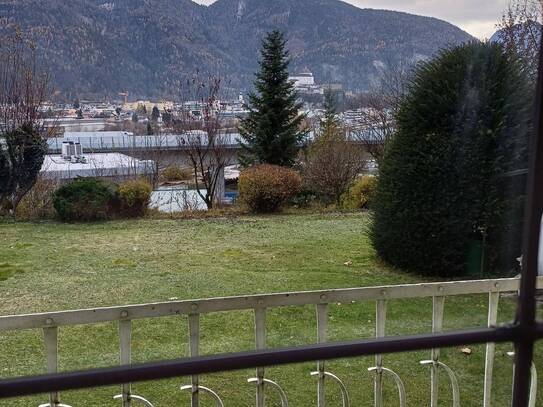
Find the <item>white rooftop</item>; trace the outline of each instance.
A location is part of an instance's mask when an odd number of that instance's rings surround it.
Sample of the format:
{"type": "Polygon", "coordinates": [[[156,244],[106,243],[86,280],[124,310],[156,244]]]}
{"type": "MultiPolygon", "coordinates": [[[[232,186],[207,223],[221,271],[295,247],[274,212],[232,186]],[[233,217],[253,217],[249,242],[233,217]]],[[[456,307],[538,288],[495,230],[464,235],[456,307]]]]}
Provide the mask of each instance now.
{"type": "Polygon", "coordinates": [[[77,139],[83,137],[114,137],[133,136],[133,132],[121,131],[67,131],[63,133],[63,138],[72,140],[77,139]]]}
{"type": "Polygon", "coordinates": [[[66,160],[60,155],[46,155],[40,172],[45,178],[64,179],[71,179],[79,177],[110,177],[152,174],[154,163],[149,160],[141,160],[119,153],[89,153],[91,154],[84,154],[87,163],[79,162],[73,162],[66,160]]]}

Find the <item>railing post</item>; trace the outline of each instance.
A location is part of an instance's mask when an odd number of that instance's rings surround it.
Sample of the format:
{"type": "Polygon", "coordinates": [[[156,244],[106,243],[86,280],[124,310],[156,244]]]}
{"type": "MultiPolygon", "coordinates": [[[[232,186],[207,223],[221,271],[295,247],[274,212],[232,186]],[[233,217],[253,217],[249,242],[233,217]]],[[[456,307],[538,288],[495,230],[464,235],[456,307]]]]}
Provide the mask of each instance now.
{"type": "MultiPolygon", "coordinates": [[[[131,362],[131,320],[119,320],[119,333],[120,355],[120,361],[121,365],[129,365],[131,362]]],[[[122,407],[131,407],[131,383],[126,383],[122,385],[122,407]]]]}
{"type": "MultiPolygon", "coordinates": [[[[485,365],[484,388],[484,394],[483,407],[491,407],[491,397],[493,373],[495,350],[495,343],[487,343],[486,346],[485,365]]],[[[488,321],[488,327],[496,326],[497,321],[497,317],[499,298],[499,290],[494,292],[489,292],[488,321]]]]}
{"type": "MultiPolygon", "coordinates": [[[[260,307],[254,309],[255,321],[255,335],[256,349],[261,350],[266,348],[266,308],[260,307]]],[[[265,370],[262,366],[256,369],[257,384],[256,391],[256,407],[264,407],[265,405],[264,380],[265,370]]]]}
{"type": "MultiPolygon", "coordinates": [[[[46,353],[47,363],[47,373],[57,373],[58,369],[58,327],[48,327],[43,329],[46,353]]],[[[50,407],[57,407],[60,403],[60,396],[59,392],[51,392],[49,395],[49,403],[50,407]]]]}
{"type": "MultiPolygon", "coordinates": [[[[375,407],[381,407],[383,403],[382,401],[383,393],[383,373],[382,369],[383,365],[383,357],[380,353],[375,356],[375,365],[376,367],[374,381],[374,403],[375,407]]],[[[376,338],[381,338],[385,336],[385,329],[387,305],[386,300],[376,300],[376,329],[375,334],[376,338]]]]}
{"type": "MultiPolygon", "coordinates": [[[[317,304],[316,308],[317,322],[317,343],[323,343],[327,342],[327,336],[328,304],[317,304]]],[[[325,399],[325,361],[318,361],[317,364],[318,377],[318,381],[317,388],[318,394],[317,403],[318,407],[325,407],[326,402],[325,399]]]]}
{"type": "MultiPolygon", "coordinates": [[[[199,355],[199,314],[189,314],[188,318],[189,328],[189,351],[191,357],[195,357],[199,355]]],[[[192,389],[191,396],[191,407],[199,407],[199,376],[194,374],[191,378],[192,389]]]]}
{"type": "MultiPolygon", "coordinates": [[[[432,349],[431,354],[432,363],[431,368],[431,407],[438,407],[439,379],[439,368],[438,364],[440,353],[440,349],[432,349]]],[[[443,324],[444,302],[446,297],[442,296],[433,296],[433,303],[432,330],[433,333],[438,333],[442,332],[443,324]]]]}

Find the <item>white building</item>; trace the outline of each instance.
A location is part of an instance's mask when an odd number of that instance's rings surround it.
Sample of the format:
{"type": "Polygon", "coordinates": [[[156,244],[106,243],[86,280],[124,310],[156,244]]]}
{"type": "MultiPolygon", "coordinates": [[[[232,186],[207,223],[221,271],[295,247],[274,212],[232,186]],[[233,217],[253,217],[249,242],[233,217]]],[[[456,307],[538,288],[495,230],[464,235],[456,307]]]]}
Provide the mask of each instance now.
{"type": "Polygon", "coordinates": [[[46,155],[40,172],[43,177],[51,179],[66,180],[82,177],[111,178],[121,178],[130,177],[136,175],[148,175],[153,174],[154,169],[154,165],[153,161],[136,159],[120,153],[90,153],[75,159],[75,156],[70,159],[61,155],[46,155]]]}
{"type": "Polygon", "coordinates": [[[289,80],[293,82],[295,87],[298,88],[311,87],[315,85],[315,82],[313,74],[308,69],[304,69],[303,71],[295,75],[291,76],[289,76],[289,80]]]}

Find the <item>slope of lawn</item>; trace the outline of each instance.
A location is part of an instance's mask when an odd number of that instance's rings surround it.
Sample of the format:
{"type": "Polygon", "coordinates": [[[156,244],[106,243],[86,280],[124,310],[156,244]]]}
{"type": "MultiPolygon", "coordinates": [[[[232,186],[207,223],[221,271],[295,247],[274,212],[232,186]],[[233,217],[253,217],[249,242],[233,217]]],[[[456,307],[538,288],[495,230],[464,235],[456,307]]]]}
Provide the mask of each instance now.
{"type": "MultiPolygon", "coordinates": [[[[208,297],[319,289],[423,282],[421,277],[401,272],[380,264],[370,245],[367,234],[368,214],[300,215],[197,220],[141,220],[79,225],[51,223],[0,223],[0,315],[208,297]]],[[[118,341],[116,324],[60,328],[60,369],[69,370],[118,364],[118,341]]],[[[137,362],[187,356],[187,319],[181,316],[133,322],[133,359],[137,362]]],[[[246,350],[254,348],[252,312],[243,311],[204,315],[201,321],[201,352],[205,354],[246,350]]],[[[45,372],[45,362],[41,331],[0,332],[0,377],[45,372]]],[[[317,336],[314,307],[288,307],[269,311],[267,325],[269,347],[314,343],[317,336]]],[[[442,350],[442,360],[457,372],[463,406],[481,406],[484,365],[484,346],[472,346],[472,355],[465,355],[456,348],[442,350]]],[[[366,338],[374,336],[375,304],[367,303],[333,304],[330,309],[329,329],[331,340],[366,338]]],[[[385,356],[385,364],[399,374],[405,382],[409,406],[429,405],[429,371],[418,362],[429,357],[427,351],[385,356]]],[[[431,328],[431,299],[390,301],[388,308],[387,334],[428,333],[431,328]]],[[[372,375],[366,370],[373,365],[372,357],[328,362],[326,368],[345,380],[354,406],[372,406],[372,375]]],[[[310,406],[316,403],[316,379],[308,375],[315,365],[311,363],[267,370],[267,376],[283,385],[292,406],[310,406]]],[[[245,380],[253,375],[252,370],[204,376],[200,382],[220,393],[226,407],[254,406],[254,387],[245,380]]],[[[445,307],[445,329],[484,326],[486,322],[487,295],[448,298],[445,307]]],[[[156,407],[189,405],[189,394],[179,390],[179,385],[189,383],[188,377],[134,385],[134,392],[151,400],[156,407]]],[[[494,406],[507,406],[510,402],[512,363],[505,353],[511,345],[498,345],[494,381],[494,406]]],[[[119,391],[114,387],[63,393],[62,402],[75,406],[119,406],[111,397],[119,391]]],[[[34,406],[48,401],[46,395],[0,401],[0,406],[34,406]]],[[[513,298],[505,297],[500,301],[500,321],[510,321],[514,312],[513,298]]],[[[338,387],[331,382],[326,391],[330,407],[341,405],[338,387]]],[[[397,393],[388,379],[385,389],[385,405],[397,405],[397,393]]],[[[444,372],[441,376],[441,402],[450,406],[451,394],[444,372]]],[[[268,388],[268,406],[279,405],[277,396],[268,388]]],[[[202,406],[213,406],[213,401],[202,395],[202,406]]],[[[538,365],[543,367],[541,352],[538,352],[538,365]]]]}

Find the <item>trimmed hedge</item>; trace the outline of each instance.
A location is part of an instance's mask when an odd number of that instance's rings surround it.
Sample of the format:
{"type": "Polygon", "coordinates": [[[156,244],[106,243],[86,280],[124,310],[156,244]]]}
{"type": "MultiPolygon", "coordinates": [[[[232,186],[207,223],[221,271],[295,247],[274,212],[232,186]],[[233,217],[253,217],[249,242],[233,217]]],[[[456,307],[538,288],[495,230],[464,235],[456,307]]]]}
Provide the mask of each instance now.
{"type": "Polygon", "coordinates": [[[374,216],[371,237],[378,254],[390,264],[408,270],[429,275],[450,276],[463,274],[479,265],[473,259],[474,249],[484,244],[484,273],[509,272],[516,264],[515,260],[521,253],[522,204],[525,182],[524,176],[510,176],[512,171],[527,168],[527,142],[530,131],[531,103],[533,92],[524,76],[519,62],[496,44],[471,43],[440,52],[436,58],[419,66],[412,81],[409,93],[403,101],[397,119],[397,133],[385,150],[373,204],[374,216]]]}
{"type": "Polygon", "coordinates": [[[252,211],[258,213],[267,213],[277,211],[301,190],[301,177],[297,172],[291,169],[275,165],[263,164],[246,169],[240,175],[238,185],[240,201],[246,205],[252,211]]]}
{"type": "Polygon", "coordinates": [[[53,205],[59,217],[65,221],[89,221],[104,220],[112,216],[112,206],[116,198],[117,188],[114,184],[107,183],[98,179],[88,178],[78,178],[68,184],[61,186],[54,194],[53,205]]]}

